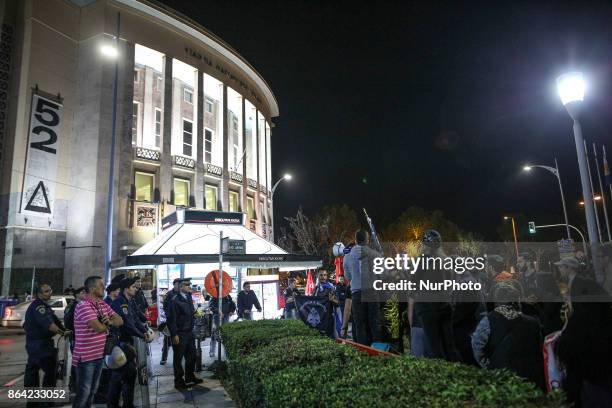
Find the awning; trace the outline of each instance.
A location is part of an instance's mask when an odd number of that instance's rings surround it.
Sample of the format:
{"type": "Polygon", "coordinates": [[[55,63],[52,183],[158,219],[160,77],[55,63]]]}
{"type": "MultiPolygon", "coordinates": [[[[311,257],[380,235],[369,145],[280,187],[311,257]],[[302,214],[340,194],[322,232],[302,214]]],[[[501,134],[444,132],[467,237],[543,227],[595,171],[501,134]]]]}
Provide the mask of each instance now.
{"type": "Polygon", "coordinates": [[[319,268],[322,264],[321,259],[314,256],[290,254],[281,248],[254,233],[242,225],[238,225],[234,222],[228,223],[201,220],[212,218],[206,215],[215,214],[214,220],[229,220],[231,215],[235,215],[240,213],[225,213],[206,211],[184,210],[177,210],[185,213],[177,217],[173,214],[166,218],[171,218],[175,223],[170,225],[155,238],[137,250],[126,259],[126,265],[117,269],[147,269],[166,264],[188,264],[219,263],[219,238],[221,233],[231,240],[245,240],[245,254],[227,254],[223,256],[223,261],[231,267],[254,268],[278,268],[283,271],[310,269],[319,268]]]}

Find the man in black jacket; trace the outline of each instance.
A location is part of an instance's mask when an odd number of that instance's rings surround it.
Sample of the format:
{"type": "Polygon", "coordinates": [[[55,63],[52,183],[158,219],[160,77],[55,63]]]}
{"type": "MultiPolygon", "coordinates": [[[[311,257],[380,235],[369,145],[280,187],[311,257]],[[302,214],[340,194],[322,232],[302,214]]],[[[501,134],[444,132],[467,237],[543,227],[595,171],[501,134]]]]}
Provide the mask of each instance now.
{"type": "Polygon", "coordinates": [[[140,311],[143,315],[146,315],[146,312],[149,306],[145,295],[142,289],[142,282],[140,277],[136,275],[135,280],[135,285],[137,289],[137,291],[134,299],[140,311]]]}
{"type": "Polygon", "coordinates": [[[238,293],[237,300],[238,317],[247,320],[252,320],[251,312],[254,305],[259,313],[263,311],[255,293],[250,290],[250,283],[246,281],[243,285],[243,290],[238,293]]]}
{"type": "Polygon", "coordinates": [[[182,279],[180,282],[180,289],[177,295],[170,301],[169,308],[169,312],[167,316],[167,324],[171,335],[173,347],[173,357],[174,379],[175,388],[182,390],[187,388],[187,383],[192,383],[197,384],[203,381],[195,376],[195,364],[196,350],[193,332],[194,317],[195,309],[191,300],[191,284],[189,279],[182,279]],[[183,370],[182,363],[183,357],[185,360],[185,370],[183,370]]]}

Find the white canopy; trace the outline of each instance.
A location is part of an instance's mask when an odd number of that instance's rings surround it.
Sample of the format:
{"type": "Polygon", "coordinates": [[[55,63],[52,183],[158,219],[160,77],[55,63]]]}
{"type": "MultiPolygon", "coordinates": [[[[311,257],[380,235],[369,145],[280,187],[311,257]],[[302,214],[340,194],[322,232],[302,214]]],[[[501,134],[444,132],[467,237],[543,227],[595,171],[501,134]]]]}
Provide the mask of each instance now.
{"type": "Polygon", "coordinates": [[[278,268],[282,271],[310,269],[322,266],[321,260],[311,256],[290,254],[278,246],[254,233],[242,225],[242,213],[225,213],[206,211],[180,210],[166,218],[163,224],[168,226],[155,238],[127,257],[127,266],[120,269],[140,269],[165,264],[211,263],[218,262],[220,233],[231,240],[245,240],[245,254],[224,254],[224,259],[231,267],[278,268]]]}

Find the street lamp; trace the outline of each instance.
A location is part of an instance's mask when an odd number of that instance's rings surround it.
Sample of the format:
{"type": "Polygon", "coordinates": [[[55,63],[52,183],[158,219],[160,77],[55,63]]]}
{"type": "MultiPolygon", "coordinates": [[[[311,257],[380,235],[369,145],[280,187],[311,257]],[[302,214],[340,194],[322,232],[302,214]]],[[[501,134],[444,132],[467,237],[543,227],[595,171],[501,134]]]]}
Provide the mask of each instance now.
{"type": "Polygon", "coordinates": [[[567,235],[568,239],[571,239],[570,230],[564,195],[560,174],[557,161],[555,157],[555,167],[553,167],[542,165],[527,165],[523,167],[524,171],[530,171],[534,168],[541,168],[546,170],[550,172],[555,175],[558,180],[559,185],[562,204],[564,215],[566,227],[567,235]]]}
{"type": "Polygon", "coordinates": [[[603,280],[598,257],[594,256],[596,250],[599,243],[592,189],[590,184],[589,169],[586,160],[586,155],[585,146],[579,119],[586,86],[582,72],[569,72],[557,78],[557,84],[559,96],[567,111],[573,121],[573,129],[579,167],[586,217],[588,234],[591,247],[591,251],[593,255],[592,260],[596,277],[599,283],[603,280]]]}
{"type": "Polygon", "coordinates": [[[113,46],[107,44],[102,46],[100,50],[103,55],[114,59],[114,65],[112,111],[112,121],[108,184],[107,211],[107,226],[106,237],[105,260],[104,270],[105,276],[105,283],[108,284],[111,279],[112,248],[113,242],[113,226],[114,204],[114,187],[116,128],[117,106],[118,82],[118,45],[120,29],[120,13],[117,13],[116,22],[116,33],[113,46]]]}
{"type": "Polygon", "coordinates": [[[272,242],[274,242],[274,201],[273,197],[276,190],[279,185],[283,180],[288,181],[292,180],[292,175],[287,173],[285,175],[278,180],[276,182],[273,186],[271,190],[271,197],[272,203],[271,208],[271,212],[272,234],[272,242]]]}
{"type": "Polygon", "coordinates": [[[515,246],[516,258],[518,261],[519,254],[518,249],[518,245],[516,231],[515,224],[515,220],[513,216],[503,216],[504,220],[512,219],[511,220],[512,224],[513,235],[514,241],[515,246]]]}

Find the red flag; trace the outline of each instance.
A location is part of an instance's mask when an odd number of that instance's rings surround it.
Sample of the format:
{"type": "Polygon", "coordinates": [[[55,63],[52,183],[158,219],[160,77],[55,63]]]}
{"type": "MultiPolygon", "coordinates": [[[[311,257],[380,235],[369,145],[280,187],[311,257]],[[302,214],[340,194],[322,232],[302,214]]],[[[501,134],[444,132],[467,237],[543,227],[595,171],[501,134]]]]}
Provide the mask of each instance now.
{"type": "Polygon", "coordinates": [[[315,288],[315,284],[314,279],[311,272],[310,269],[307,273],[307,280],[305,293],[307,296],[311,296],[314,292],[315,288]]]}
{"type": "Polygon", "coordinates": [[[339,281],[339,277],[344,275],[343,266],[343,257],[339,256],[335,258],[335,277],[336,285],[339,281]]]}

